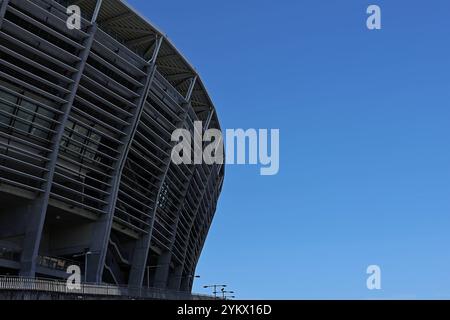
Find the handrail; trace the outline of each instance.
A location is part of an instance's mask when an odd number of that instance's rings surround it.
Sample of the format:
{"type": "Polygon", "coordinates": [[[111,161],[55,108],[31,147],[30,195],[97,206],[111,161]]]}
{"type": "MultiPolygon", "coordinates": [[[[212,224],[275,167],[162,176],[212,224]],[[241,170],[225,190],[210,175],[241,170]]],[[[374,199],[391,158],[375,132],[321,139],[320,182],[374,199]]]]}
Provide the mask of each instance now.
{"type": "Polygon", "coordinates": [[[26,291],[45,292],[67,294],[72,294],[98,296],[121,297],[147,299],[185,300],[210,300],[215,298],[207,295],[193,294],[186,292],[182,292],[157,288],[149,288],[143,287],[137,288],[133,288],[121,286],[114,286],[106,284],[101,284],[81,283],[79,288],[72,289],[68,286],[66,281],[40,278],[28,278],[16,276],[0,276],[0,291],[10,290],[11,291],[26,291]]]}
{"type": "Polygon", "coordinates": [[[130,265],[128,264],[130,264],[129,260],[124,257],[121,252],[116,242],[111,239],[109,239],[109,242],[115,250],[115,251],[122,263],[130,265]]]}

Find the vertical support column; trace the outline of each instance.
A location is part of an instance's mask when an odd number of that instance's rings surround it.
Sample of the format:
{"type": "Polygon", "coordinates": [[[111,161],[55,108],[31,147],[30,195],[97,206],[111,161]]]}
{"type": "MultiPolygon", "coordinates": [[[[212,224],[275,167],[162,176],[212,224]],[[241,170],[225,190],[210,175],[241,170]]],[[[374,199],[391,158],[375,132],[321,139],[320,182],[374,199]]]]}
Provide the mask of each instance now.
{"type": "Polygon", "coordinates": [[[74,82],[70,86],[70,92],[67,98],[67,102],[60,110],[64,112],[59,120],[59,123],[55,129],[56,133],[52,138],[51,151],[47,167],[48,171],[45,177],[45,182],[43,186],[44,192],[37,197],[29,208],[29,217],[25,237],[23,243],[23,248],[21,258],[21,265],[20,276],[34,277],[36,269],[36,262],[39,251],[46,215],[58,157],[61,142],[63,135],[76,94],[92,45],[97,28],[95,22],[89,27],[88,34],[89,36],[85,39],[83,44],[84,48],[81,52],[80,61],[77,67],[78,70],[73,77],[74,82]]]}
{"type": "MultiPolygon", "coordinates": [[[[185,264],[186,257],[188,250],[189,245],[189,241],[191,234],[193,225],[198,214],[199,210],[204,198],[207,191],[209,182],[213,174],[212,175],[214,168],[215,167],[211,166],[206,180],[204,190],[203,188],[202,193],[198,204],[196,208],[195,207],[195,212],[193,216],[192,222],[189,228],[189,234],[184,250],[184,259],[182,267],[182,272],[185,271],[186,267],[186,262],[185,264]]],[[[189,285],[189,280],[188,278],[186,282],[186,277],[181,276],[179,279],[175,279],[175,283],[176,287],[174,288],[184,291],[190,291],[189,285]]],[[[187,275],[190,276],[195,276],[193,275],[187,275]]]]}
{"type": "MultiPolygon", "coordinates": [[[[179,218],[183,204],[182,202],[176,213],[176,220],[174,224],[174,233],[172,236],[170,246],[168,253],[169,257],[168,260],[169,260],[167,264],[161,263],[157,263],[156,275],[160,275],[160,279],[155,278],[155,287],[166,288],[168,285],[168,280],[169,274],[170,264],[172,257],[173,248],[175,241],[178,228],[179,218]]],[[[191,78],[189,87],[185,97],[185,101],[190,102],[198,77],[198,76],[191,78]]],[[[184,194],[183,192],[182,199],[184,200],[187,194],[190,184],[195,172],[195,167],[194,167],[188,181],[183,184],[184,194]]]]}
{"type": "Polygon", "coordinates": [[[101,8],[102,2],[102,0],[97,0],[97,2],[91,19],[91,23],[95,23],[93,22],[97,21],[98,16],[101,8]]]}
{"type": "Polygon", "coordinates": [[[175,268],[174,273],[169,275],[168,284],[168,289],[175,290],[179,290],[182,278],[183,269],[183,265],[177,265],[175,268]]]}
{"type": "Polygon", "coordinates": [[[90,251],[94,254],[90,255],[89,264],[89,268],[87,274],[87,282],[101,283],[107,253],[109,240],[121,181],[122,173],[141,117],[156,71],[156,60],[164,38],[162,36],[157,42],[153,56],[149,63],[146,72],[147,74],[144,85],[139,92],[139,98],[136,104],[136,110],[130,125],[125,132],[126,134],[120,152],[120,156],[115,165],[111,183],[112,187],[109,198],[107,199],[108,205],[106,211],[107,213],[101,216],[98,221],[94,224],[93,235],[91,239],[90,251]]]}
{"type": "Polygon", "coordinates": [[[1,28],[3,23],[7,8],[8,4],[9,4],[9,0],[4,0],[1,2],[0,11],[0,28],[1,28]]]}
{"type": "MultiPolygon", "coordinates": [[[[151,217],[151,225],[148,234],[137,240],[135,250],[133,257],[129,280],[129,287],[138,287],[142,286],[146,266],[151,243],[154,221],[158,206],[155,204],[151,217]]],[[[187,94],[185,98],[185,104],[183,105],[184,113],[181,121],[177,124],[177,128],[183,126],[188,114],[188,109],[190,106],[190,102],[197,78],[196,75],[192,80],[187,94]]],[[[169,156],[165,163],[165,169],[160,181],[158,192],[156,196],[156,200],[159,199],[162,188],[171,164],[171,157],[169,156]]],[[[159,267],[167,270],[156,271],[163,275],[168,274],[169,264],[159,267]]],[[[167,276],[164,281],[165,283],[167,280],[167,276]]]]}
{"type": "Polygon", "coordinates": [[[154,279],[154,285],[155,287],[164,289],[167,285],[167,280],[169,272],[170,263],[171,257],[171,252],[169,251],[164,251],[160,256],[157,263],[157,266],[154,279]]]}
{"type": "MultiPolygon", "coordinates": [[[[166,277],[162,280],[164,280],[164,284],[163,288],[167,288],[170,287],[172,281],[169,278],[170,272],[169,274],[170,264],[172,257],[173,249],[175,244],[176,238],[178,231],[178,227],[181,213],[187,193],[193,177],[195,173],[195,167],[194,167],[188,181],[183,184],[184,191],[183,196],[183,201],[177,211],[176,216],[176,220],[174,224],[174,232],[171,238],[170,246],[170,250],[168,252],[170,256],[169,261],[167,265],[158,263],[157,273],[159,272],[166,277]]],[[[156,287],[156,282],[155,285],[156,287]]]]}
{"type": "MultiPolygon", "coordinates": [[[[178,290],[182,289],[186,291],[189,286],[183,281],[183,272],[185,268],[185,261],[183,261],[183,264],[176,268],[175,274],[171,281],[171,289],[178,290]]],[[[197,214],[200,205],[203,200],[203,196],[207,189],[207,185],[206,185],[199,203],[195,211],[190,229],[191,230],[197,214]]],[[[211,121],[214,114],[213,108],[209,113],[207,120],[204,126],[204,130],[208,129],[211,121]]],[[[183,259],[185,260],[185,255],[186,257],[188,247],[188,243],[186,243],[184,251],[184,255],[183,259]]],[[[213,168],[211,168],[207,181],[208,183],[211,176],[213,168]]],[[[189,242],[189,236],[187,240],[189,242]]]]}
{"type": "Polygon", "coordinates": [[[190,275],[186,276],[185,276],[180,279],[181,280],[180,291],[182,291],[186,292],[190,291],[190,283],[191,279],[190,275]]]}

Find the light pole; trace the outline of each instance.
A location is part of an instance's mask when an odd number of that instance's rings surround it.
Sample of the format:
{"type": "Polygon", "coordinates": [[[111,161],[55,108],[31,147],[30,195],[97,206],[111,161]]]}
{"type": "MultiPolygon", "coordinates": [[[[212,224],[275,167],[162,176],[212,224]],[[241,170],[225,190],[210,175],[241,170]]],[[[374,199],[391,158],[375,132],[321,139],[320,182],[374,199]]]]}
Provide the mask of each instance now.
{"type": "Polygon", "coordinates": [[[200,278],[200,276],[199,275],[184,275],[179,276],[176,276],[175,279],[180,279],[181,284],[180,284],[181,286],[180,290],[184,291],[183,287],[184,288],[185,288],[183,284],[184,279],[188,279],[188,285],[190,285],[191,280],[194,281],[192,280],[196,278],[200,278]]]}
{"type": "MultiPolygon", "coordinates": [[[[226,291],[225,288],[223,288],[221,289],[222,295],[222,297],[225,301],[227,297],[226,295],[227,293],[232,294],[234,294],[234,291],[226,291]]],[[[230,297],[235,297],[233,296],[227,296],[230,297]]]]}
{"type": "Polygon", "coordinates": [[[193,283],[195,279],[196,278],[200,278],[200,276],[198,275],[189,275],[185,277],[189,279],[189,285],[193,285],[193,283]]]}
{"type": "Polygon", "coordinates": [[[205,288],[213,288],[214,291],[213,292],[215,298],[217,298],[217,288],[223,288],[227,287],[227,285],[221,284],[215,284],[211,285],[206,285],[202,287],[205,288]]]}
{"type": "Polygon", "coordinates": [[[94,253],[90,251],[88,251],[82,254],[73,255],[74,258],[84,256],[85,258],[85,263],[84,278],[84,282],[87,283],[87,279],[88,263],[88,256],[94,253]]]}

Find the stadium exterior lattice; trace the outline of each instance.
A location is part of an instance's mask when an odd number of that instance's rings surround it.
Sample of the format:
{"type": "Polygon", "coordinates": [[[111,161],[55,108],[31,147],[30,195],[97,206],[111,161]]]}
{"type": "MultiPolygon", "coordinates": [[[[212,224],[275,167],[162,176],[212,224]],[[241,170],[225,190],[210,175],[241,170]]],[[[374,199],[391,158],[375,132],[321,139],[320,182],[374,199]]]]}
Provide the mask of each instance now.
{"type": "Polygon", "coordinates": [[[220,127],[216,112],[205,88],[194,69],[167,38],[145,18],[121,0],[0,0],[0,275],[33,278],[65,279],[67,266],[78,265],[86,282],[132,287],[148,287],[191,292],[197,263],[216,209],[216,204],[223,184],[224,170],[223,165],[175,165],[171,160],[171,134],[177,127],[194,131],[193,121],[203,121],[204,129],[220,127]],[[81,28],[68,28],[67,6],[74,4],[81,9],[81,28]]]}

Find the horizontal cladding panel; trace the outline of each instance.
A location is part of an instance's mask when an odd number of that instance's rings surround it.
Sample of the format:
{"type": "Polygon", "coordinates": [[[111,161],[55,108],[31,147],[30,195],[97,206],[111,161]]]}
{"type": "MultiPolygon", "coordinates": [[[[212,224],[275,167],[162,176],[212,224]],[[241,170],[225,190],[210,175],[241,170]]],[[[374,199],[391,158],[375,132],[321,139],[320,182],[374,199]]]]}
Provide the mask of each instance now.
{"type": "Polygon", "coordinates": [[[143,199],[149,202],[143,203],[145,202],[140,200],[135,197],[136,196],[135,193],[127,192],[122,191],[124,190],[119,190],[119,197],[123,196],[122,197],[127,199],[132,202],[136,203],[136,204],[141,206],[149,212],[154,209],[153,208],[152,206],[149,206],[149,203],[154,203],[148,198],[143,199]]]}
{"type": "Polygon", "coordinates": [[[120,226],[124,226],[129,228],[141,234],[148,234],[148,231],[138,227],[128,222],[122,217],[122,218],[115,214],[114,217],[114,221],[120,226]]]}
{"type": "Polygon", "coordinates": [[[2,45],[0,45],[0,51],[1,51],[21,60],[21,61],[26,63],[38,69],[42,72],[46,73],[66,83],[73,83],[73,80],[47,67],[38,63],[34,60],[26,57],[16,51],[11,50],[2,45]]]}
{"type": "Polygon", "coordinates": [[[97,95],[100,96],[109,101],[116,106],[116,108],[121,109],[128,107],[132,109],[136,107],[135,102],[129,100],[125,98],[116,92],[115,92],[113,88],[108,87],[101,84],[96,81],[93,76],[89,74],[88,67],[83,74],[82,81],[84,86],[90,85],[92,89],[97,90],[97,95]],[[111,97],[115,102],[113,103],[111,101],[111,97]]]}
{"type": "MultiPolygon", "coordinates": [[[[31,170],[37,174],[41,174],[50,171],[42,165],[40,166],[37,165],[32,163],[34,159],[30,159],[28,155],[28,161],[24,161],[19,159],[21,156],[23,159],[23,153],[15,151],[11,149],[3,149],[3,147],[0,147],[0,151],[1,149],[5,153],[0,153],[0,158],[4,160],[8,160],[11,161],[11,167],[14,165],[18,164],[29,168],[27,169],[31,170]],[[4,154],[6,153],[13,154],[17,155],[14,157],[8,156],[10,155],[4,154]]],[[[26,156],[25,159],[27,158],[26,156]]]]}
{"type": "Polygon", "coordinates": [[[109,192],[100,189],[91,185],[84,183],[81,181],[68,176],[66,172],[66,174],[64,174],[57,171],[56,170],[55,174],[64,180],[66,180],[72,183],[80,185],[82,187],[98,193],[104,196],[105,197],[109,196],[109,192]]]}
{"type": "Polygon", "coordinates": [[[123,126],[127,126],[131,125],[130,123],[119,117],[113,114],[106,111],[102,108],[85,99],[78,95],[76,95],[75,100],[78,101],[84,105],[89,107],[96,112],[97,112],[103,116],[123,126]]]}
{"type": "Polygon", "coordinates": [[[158,130],[167,138],[171,137],[172,133],[168,131],[170,130],[170,129],[175,130],[176,128],[177,127],[168,120],[160,113],[155,110],[152,110],[160,116],[156,117],[152,116],[149,113],[150,106],[147,103],[145,107],[141,117],[141,122],[148,123],[154,126],[156,131],[157,130],[158,130]],[[164,126],[164,125],[158,122],[162,120],[163,117],[165,125],[169,125],[170,127],[169,129],[164,126]]]}
{"type": "MultiPolygon", "coordinates": [[[[149,206],[152,206],[157,201],[147,195],[157,190],[157,186],[149,181],[145,188],[138,183],[134,180],[129,177],[130,173],[127,171],[123,174],[121,184],[119,190],[124,193],[131,194],[136,198],[138,198],[149,206]]],[[[132,177],[135,178],[135,174],[133,174],[132,177]]],[[[141,176],[140,179],[145,180],[141,176]]]]}
{"type": "Polygon", "coordinates": [[[105,98],[101,96],[100,96],[88,88],[81,84],[80,84],[78,88],[79,92],[78,95],[80,92],[89,96],[95,101],[97,101],[107,106],[112,109],[119,114],[120,114],[126,117],[132,117],[132,113],[123,109],[123,108],[119,107],[111,102],[105,98]]]}
{"type": "Polygon", "coordinates": [[[86,163],[81,163],[65,155],[61,154],[59,156],[59,160],[72,164],[73,166],[77,166],[85,170],[91,171],[99,175],[100,176],[105,176],[109,178],[111,178],[111,176],[106,173],[106,172],[94,167],[95,166],[84,164],[86,163]]]}
{"type": "Polygon", "coordinates": [[[58,59],[62,59],[66,64],[72,65],[80,61],[80,58],[73,54],[44,39],[33,33],[17,25],[10,21],[6,18],[4,18],[2,26],[3,31],[15,37],[28,44],[36,47],[53,57],[58,59]]]}
{"type": "MultiPolygon", "coordinates": [[[[149,145],[144,146],[144,145],[135,140],[130,148],[130,150],[134,156],[142,160],[145,165],[151,167],[143,170],[146,172],[150,172],[147,170],[156,170],[160,174],[164,172],[162,167],[163,163],[163,160],[156,157],[154,152],[149,145]]],[[[159,179],[158,175],[154,178],[159,179]]],[[[151,175],[155,175],[152,172],[151,175]]],[[[130,158],[128,160],[132,161],[130,158]]]]}
{"type": "MultiPolygon", "coordinates": [[[[62,177],[66,178],[70,178],[70,176],[75,177],[86,179],[87,178],[86,173],[74,170],[74,169],[67,166],[62,163],[57,163],[57,168],[56,166],[57,173],[59,173],[62,177]]],[[[97,183],[97,185],[103,185],[105,189],[108,188],[108,190],[111,186],[110,184],[104,181],[91,177],[89,177],[89,179],[97,183]]]]}
{"type": "Polygon", "coordinates": [[[0,110],[0,115],[1,115],[8,118],[14,122],[16,126],[19,123],[23,124],[26,126],[28,126],[34,130],[38,130],[45,133],[55,133],[55,131],[51,129],[47,126],[37,123],[27,119],[28,118],[23,118],[23,116],[30,116],[40,120],[44,120],[36,114],[32,112],[28,112],[28,110],[22,108],[22,107],[15,105],[11,105],[11,108],[15,108],[12,110],[16,110],[21,113],[20,115],[14,114],[11,113],[3,110],[0,110]]]}
{"type": "Polygon", "coordinates": [[[75,195],[82,197],[80,198],[85,198],[90,200],[95,203],[95,202],[101,204],[101,205],[105,205],[108,203],[98,198],[97,198],[83,192],[81,192],[77,190],[66,186],[67,185],[60,184],[56,182],[53,182],[53,187],[57,188],[55,189],[59,189],[69,192],[67,193],[77,194],[75,195]]]}
{"type": "Polygon", "coordinates": [[[148,62],[138,56],[128,48],[124,45],[119,42],[100,28],[95,35],[95,40],[100,43],[111,51],[114,52],[124,60],[128,62],[130,66],[138,72],[140,72],[142,76],[145,76],[145,72],[141,71],[148,65],[148,62]]]}
{"type": "Polygon", "coordinates": [[[88,120],[85,122],[95,123],[95,125],[99,126],[105,129],[106,130],[111,132],[118,136],[125,136],[126,134],[123,130],[119,130],[119,129],[94,116],[89,113],[82,110],[80,109],[83,107],[77,107],[73,104],[71,111],[73,113],[75,113],[80,117],[85,120],[88,120]]]}
{"type": "Polygon", "coordinates": [[[156,183],[161,180],[159,175],[149,171],[140,164],[130,159],[129,157],[126,169],[123,174],[124,177],[132,178],[136,179],[133,184],[143,188],[143,190],[147,190],[149,187],[153,187],[158,190],[156,183]],[[140,183],[144,184],[146,185],[141,186],[140,183]],[[140,181],[137,179],[136,178],[140,178],[140,181]]]}
{"type": "Polygon", "coordinates": [[[49,158],[44,157],[35,152],[33,152],[28,148],[24,148],[22,144],[17,144],[16,142],[8,140],[4,141],[4,140],[1,136],[0,139],[0,149],[4,150],[5,153],[8,149],[8,151],[17,153],[21,155],[22,156],[27,157],[33,160],[33,162],[37,162],[42,163],[42,167],[44,167],[44,164],[49,161],[49,158]]]}
{"type": "MultiPolygon", "coordinates": [[[[63,139],[67,140],[71,143],[77,144],[77,145],[81,146],[89,151],[93,151],[91,146],[83,147],[87,143],[91,143],[96,146],[97,150],[95,152],[110,159],[114,161],[118,158],[115,157],[120,153],[117,150],[101,142],[96,141],[89,137],[73,130],[74,129],[66,128],[63,134],[63,139]],[[84,140],[83,142],[75,141],[74,138],[80,138],[84,140]],[[100,148],[103,151],[99,151],[100,148]]],[[[117,140],[115,140],[107,135],[105,133],[94,128],[90,128],[92,132],[100,136],[113,142],[117,140]]],[[[83,127],[85,129],[89,131],[89,126],[84,124],[77,121],[77,119],[69,118],[74,123],[79,127],[83,127]]]]}
{"type": "Polygon", "coordinates": [[[133,64],[118,51],[109,47],[96,39],[95,40],[92,49],[91,56],[99,61],[104,60],[109,62],[108,63],[112,66],[122,71],[130,77],[128,80],[132,83],[134,78],[142,78],[146,76],[142,69],[140,69],[133,64]],[[102,56],[100,60],[98,58],[102,56]]]}
{"type": "Polygon", "coordinates": [[[0,60],[0,64],[17,72],[22,74],[22,75],[34,80],[42,86],[44,83],[47,87],[63,93],[63,94],[67,94],[71,91],[58,85],[48,80],[29,71],[15,65],[5,60],[0,60]]]}
{"type": "Polygon", "coordinates": [[[11,82],[16,85],[22,86],[39,95],[48,99],[52,100],[57,103],[61,103],[62,104],[67,103],[67,101],[55,95],[48,93],[48,92],[28,83],[28,82],[20,80],[17,78],[9,74],[2,71],[0,71],[0,79],[2,78],[11,82]]]}
{"type": "Polygon", "coordinates": [[[114,79],[109,75],[100,70],[96,67],[92,65],[88,62],[85,68],[85,72],[91,74],[91,78],[98,81],[98,83],[109,88],[111,90],[122,97],[128,101],[135,99],[140,97],[140,95],[134,91],[130,89],[121,83],[114,79]]]}
{"type": "Polygon", "coordinates": [[[51,0],[30,0],[26,1],[20,0],[12,0],[12,2],[20,6],[25,7],[37,17],[42,19],[51,25],[55,27],[59,27],[60,31],[75,39],[85,38],[89,35],[84,31],[91,25],[87,20],[82,17],[82,21],[81,30],[75,29],[69,29],[66,27],[67,15],[67,10],[56,2],[51,0]]]}
{"type": "Polygon", "coordinates": [[[42,188],[38,187],[31,186],[30,184],[26,183],[21,183],[11,179],[5,178],[1,176],[1,170],[0,173],[0,182],[3,183],[17,187],[27,190],[41,193],[45,191],[42,188]]]}
{"type": "MultiPolygon", "coordinates": [[[[134,226],[143,230],[145,230],[150,226],[149,222],[143,221],[142,219],[138,218],[133,214],[131,214],[125,210],[124,211],[120,205],[120,201],[119,200],[119,205],[120,206],[116,207],[116,212],[118,212],[128,219],[128,222],[134,226]],[[130,219],[134,221],[132,224],[130,221],[129,221],[130,219]]],[[[128,203],[127,206],[129,206],[128,203]]]]}
{"type": "MultiPolygon", "coordinates": [[[[134,85],[138,87],[142,87],[144,85],[138,80],[145,77],[142,72],[137,72],[131,68],[127,68],[127,65],[123,66],[118,64],[118,63],[122,58],[114,53],[106,50],[102,50],[103,46],[99,45],[98,48],[94,45],[90,53],[90,57],[97,62],[102,64],[125,79],[125,80],[134,85]]],[[[127,62],[126,60],[123,62],[127,62]]]]}
{"type": "Polygon", "coordinates": [[[70,198],[65,197],[56,193],[52,192],[50,195],[51,198],[61,201],[65,203],[70,204],[73,206],[82,208],[100,215],[105,214],[107,213],[103,210],[84,204],[70,198]]]}
{"type": "MultiPolygon", "coordinates": [[[[10,12],[21,19],[50,34],[56,38],[69,44],[75,48],[80,50],[85,48],[78,42],[83,39],[78,39],[78,41],[74,41],[72,38],[67,36],[66,30],[70,30],[66,26],[66,22],[61,20],[54,24],[51,27],[37,20],[30,15],[28,15],[10,6],[9,6],[6,12],[10,12]],[[58,31],[54,30],[58,28],[58,31]],[[66,33],[66,35],[63,34],[66,33]]],[[[19,0],[10,0],[10,3],[18,4],[23,5],[23,7],[33,6],[33,9],[39,8],[38,6],[34,5],[27,1],[19,0]]],[[[42,16],[39,18],[46,20],[46,24],[50,24],[52,20],[48,18],[48,15],[42,16]]],[[[33,15],[40,12],[34,11],[33,15]]]]}
{"type": "Polygon", "coordinates": [[[119,196],[118,200],[119,206],[119,207],[127,209],[127,208],[131,210],[123,210],[126,211],[131,215],[138,217],[139,221],[146,223],[148,223],[143,220],[145,220],[152,217],[149,213],[152,209],[152,208],[146,205],[142,206],[143,207],[139,208],[136,207],[140,204],[138,203],[134,203],[130,201],[126,201],[122,200],[124,198],[119,196]]]}
{"type": "MultiPolygon", "coordinates": [[[[63,20],[67,20],[67,8],[61,4],[54,0],[27,0],[43,8],[51,14],[63,20]]],[[[81,18],[82,25],[82,29],[85,29],[86,27],[91,25],[90,21],[88,21],[83,15],[81,18]]]]}
{"type": "Polygon", "coordinates": [[[32,53],[32,54],[44,59],[51,63],[64,69],[70,72],[75,72],[78,70],[77,69],[66,63],[58,59],[57,59],[42,51],[37,49],[34,47],[8,34],[1,31],[0,32],[0,38],[6,39],[7,40],[23,49],[28,52],[32,53]]]}

